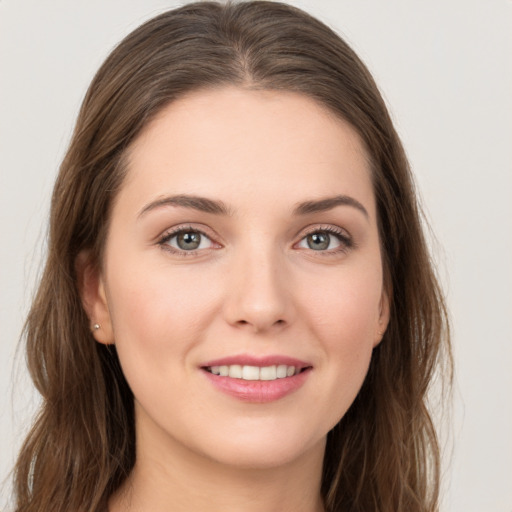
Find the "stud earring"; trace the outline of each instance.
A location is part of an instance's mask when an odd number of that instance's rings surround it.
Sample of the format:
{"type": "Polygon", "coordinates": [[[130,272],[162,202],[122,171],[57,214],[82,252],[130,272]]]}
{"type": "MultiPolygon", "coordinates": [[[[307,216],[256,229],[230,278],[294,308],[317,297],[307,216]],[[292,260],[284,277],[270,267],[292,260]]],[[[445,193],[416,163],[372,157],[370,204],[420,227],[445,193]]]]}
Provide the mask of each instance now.
{"type": "Polygon", "coordinates": [[[99,330],[101,326],[99,325],[101,324],[96,323],[93,325],[93,329],[95,330],[99,330]]]}

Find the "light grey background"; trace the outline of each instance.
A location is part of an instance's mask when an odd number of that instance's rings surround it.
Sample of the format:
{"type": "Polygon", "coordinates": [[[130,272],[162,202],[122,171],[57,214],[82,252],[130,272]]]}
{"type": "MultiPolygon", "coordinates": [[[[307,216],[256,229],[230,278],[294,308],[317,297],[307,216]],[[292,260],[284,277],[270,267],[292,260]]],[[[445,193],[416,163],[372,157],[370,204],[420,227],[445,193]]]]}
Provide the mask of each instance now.
{"type": "MultiPolygon", "coordinates": [[[[451,310],[457,371],[453,414],[448,422],[454,446],[451,466],[445,463],[446,471],[443,512],[512,512],[512,275],[512,0],[431,0],[427,2],[408,0],[302,0],[294,2],[341,32],[370,67],[387,100],[413,166],[430,221],[439,243],[433,245],[451,310]]],[[[21,353],[15,366],[16,345],[38,272],[44,245],[49,198],[57,168],[69,140],[76,113],[90,79],[113,45],[144,20],[179,3],[160,0],[0,0],[0,471],[0,480],[6,478],[38,398],[26,377],[21,353]]],[[[447,462],[452,453],[449,436],[444,438],[447,462]]],[[[0,500],[0,508],[7,502],[8,483],[0,500]]]]}

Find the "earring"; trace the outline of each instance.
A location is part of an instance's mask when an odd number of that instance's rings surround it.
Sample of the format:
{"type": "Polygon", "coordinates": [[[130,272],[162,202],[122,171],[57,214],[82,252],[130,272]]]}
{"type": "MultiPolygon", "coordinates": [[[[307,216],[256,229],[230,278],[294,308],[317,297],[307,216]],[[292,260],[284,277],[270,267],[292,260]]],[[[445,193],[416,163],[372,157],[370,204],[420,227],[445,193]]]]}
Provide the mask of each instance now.
{"type": "Polygon", "coordinates": [[[101,326],[99,325],[101,324],[96,323],[93,325],[93,329],[95,330],[99,330],[101,326]]]}

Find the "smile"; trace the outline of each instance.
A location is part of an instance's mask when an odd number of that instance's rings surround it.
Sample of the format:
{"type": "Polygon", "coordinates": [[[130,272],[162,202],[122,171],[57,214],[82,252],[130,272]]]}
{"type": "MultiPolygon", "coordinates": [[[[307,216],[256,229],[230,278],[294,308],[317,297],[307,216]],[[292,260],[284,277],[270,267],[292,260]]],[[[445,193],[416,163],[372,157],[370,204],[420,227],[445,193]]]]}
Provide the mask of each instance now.
{"type": "Polygon", "coordinates": [[[289,366],[284,364],[260,367],[247,365],[235,365],[226,365],[206,367],[206,371],[218,376],[245,380],[250,381],[270,381],[291,377],[302,371],[301,369],[294,366],[289,366]]]}
{"type": "Polygon", "coordinates": [[[309,363],[293,358],[281,356],[254,357],[247,355],[241,355],[208,362],[200,367],[210,383],[219,391],[243,402],[258,403],[266,403],[278,400],[299,390],[311,375],[313,368],[309,363]]]}

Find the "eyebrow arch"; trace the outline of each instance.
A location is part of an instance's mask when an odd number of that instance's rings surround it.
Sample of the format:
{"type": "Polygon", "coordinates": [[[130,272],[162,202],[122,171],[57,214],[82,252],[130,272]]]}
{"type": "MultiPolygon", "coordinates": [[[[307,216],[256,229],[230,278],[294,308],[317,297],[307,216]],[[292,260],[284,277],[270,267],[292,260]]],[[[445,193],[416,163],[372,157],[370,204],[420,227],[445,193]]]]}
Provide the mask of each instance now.
{"type": "Polygon", "coordinates": [[[334,208],[338,206],[351,206],[362,212],[367,219],[369,219],[369,214],[365,207],[353,197],[344,195],[337,195],[337,196],[311,201],[307,201],[299,204],[294,210],[294,215],[303,215],[326,211],[334,208]]]}
{"type": "MultiPolygon", "coordinates": [[[[231,213],[230,209],[220,200],[214,200],[199,196],[180,194],[181,195],[168,196],[155,200],[144,206],[138,215],[139,218],[153,210],[165,206],[175,206],[193,209],[207,213],[229,216],[231,213]]],[[[368,220],[369,214],[363,205],[354,198],[344,195],[337,195],[337,196],[316,200],[306,201],[297,205],[293,212],[294,215],[305,215],[329,210],[339,206],[351,206],[362,212],[368,220]]]]}
{"type": "Polygon", "coordinates": [[[202,197],[191,195],[179,194],[181,195],[168,196],[158,199],[144,206],[138,215],[138,219],[154,209],[166,206],[175,206],[193,209],[207,213],[219,215],[231,215],[230,211],[222,201],[214,200],[202,197]]]}

